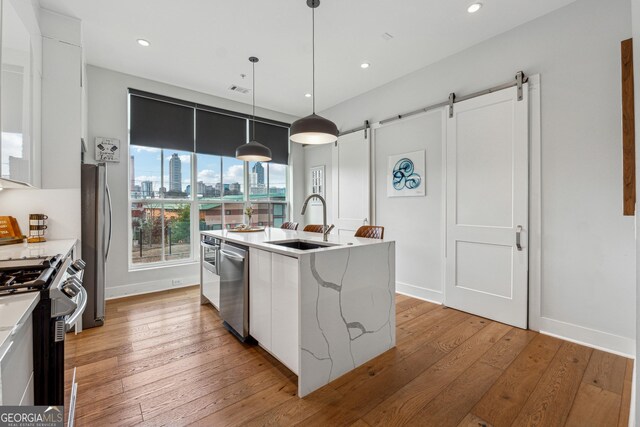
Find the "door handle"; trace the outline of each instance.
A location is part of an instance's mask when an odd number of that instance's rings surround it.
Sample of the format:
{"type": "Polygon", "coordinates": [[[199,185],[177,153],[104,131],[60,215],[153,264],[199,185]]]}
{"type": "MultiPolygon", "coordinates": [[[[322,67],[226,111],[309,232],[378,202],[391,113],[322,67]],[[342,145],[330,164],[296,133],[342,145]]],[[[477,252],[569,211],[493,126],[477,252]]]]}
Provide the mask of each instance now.
{"type": "Polygon", "coordinates": [[[516,247],[518,251],[522,251],[521,238],[522,230],[523,232],[523,227],[520,225],[518,225],[516,229],[516,247]]]}

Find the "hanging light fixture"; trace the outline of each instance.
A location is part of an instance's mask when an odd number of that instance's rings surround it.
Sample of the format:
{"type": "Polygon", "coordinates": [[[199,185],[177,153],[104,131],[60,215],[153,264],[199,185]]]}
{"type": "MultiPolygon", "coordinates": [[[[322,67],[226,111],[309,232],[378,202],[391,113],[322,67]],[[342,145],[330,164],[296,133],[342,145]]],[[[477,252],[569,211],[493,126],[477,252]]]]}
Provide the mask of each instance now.
{"type": "Polygon", "coordinates": [[[312,10],[312,55],[313,59],[312,72],[313,85],[312,88],[313,110],[312,114],[298,120],[291,125],[290,132],[290,139],[295,142],[305,144],[321,144],[330,143],[336,141],[338,137],[338,130],[336,125],[331,121],[316,114],[315,111],[315,15],[314,17],[315,10],[320,4],[320,0],[307,0],[307,4],[312,10]]]}
{"type": "Polygon", "coordinates": [[[270,149],[256,140],[255,127],[255,65],[259,60],[258,58],[253,56],[248,59],[252,63],[253,69],[253,83],[252,94],[253,92],[252,134],[249,142],[239,146],[236,150],[236,158],[244,161],[267,162],[272,160],[272,154],[270,149]]]}

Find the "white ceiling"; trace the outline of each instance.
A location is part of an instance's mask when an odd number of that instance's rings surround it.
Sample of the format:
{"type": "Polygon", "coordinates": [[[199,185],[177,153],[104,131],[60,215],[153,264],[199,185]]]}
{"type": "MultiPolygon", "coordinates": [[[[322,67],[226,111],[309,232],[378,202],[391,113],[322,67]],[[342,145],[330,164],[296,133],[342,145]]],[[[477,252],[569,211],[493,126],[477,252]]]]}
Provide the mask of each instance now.
{"type": "MultiPolygon", "coordinates": [[[[247,58],[253,54],[261,59],[256,68],[256,101],[259,106],[303,117],[311,111],[311,101],[303,95],[311,90],[311,11],[303,0],[40,0],[42,7],[82,19],[87,63],[251,104],[251,94],[232,93],[228,88],[233,84],[251,88],[251,66],[247,58]],[[135,42],[139,38],[150,40],[151,46],[145,49],[135,42]],[[239,75],[243,73],[248,75],[244,81],[239,75]]],[[[316,90],[318,111],[328,108],[568,4],[576,0],[481,0],[485,6],[475,14],[466,13],[467,6],[474,0],[323,0],[316,12],[316,90]],[[364,61],[372,63],[370,69],[362,70],[359,65],[364,61]],[[387,42],[381,35],[386,32],[394,36],[387,42]]]]}

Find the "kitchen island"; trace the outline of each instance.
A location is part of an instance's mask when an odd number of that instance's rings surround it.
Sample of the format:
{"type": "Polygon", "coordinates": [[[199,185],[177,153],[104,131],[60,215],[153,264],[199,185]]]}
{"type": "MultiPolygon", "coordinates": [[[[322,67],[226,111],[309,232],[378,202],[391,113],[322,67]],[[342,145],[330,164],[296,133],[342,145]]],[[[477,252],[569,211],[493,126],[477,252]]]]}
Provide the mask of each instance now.
{"type": "Polygon", "coordinates": [[[298,394],[301,398],[395,346],[395,242],[329,234],[327,243],[322,241],[322,234],[272,228],[257,232],[204,231],[202,236],[212,236],[224,242],[249,247],[249,333],[263,347],[298,376],[298,394]]]}

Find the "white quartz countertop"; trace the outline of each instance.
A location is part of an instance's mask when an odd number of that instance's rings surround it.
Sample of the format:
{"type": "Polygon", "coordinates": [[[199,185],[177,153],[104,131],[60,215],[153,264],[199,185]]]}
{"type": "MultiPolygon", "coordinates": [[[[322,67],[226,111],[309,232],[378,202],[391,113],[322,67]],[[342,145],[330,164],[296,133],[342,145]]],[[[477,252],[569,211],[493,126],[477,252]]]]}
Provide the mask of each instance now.
{"type": "Polygon", "coordinates": [[[4,354],[6,348],[10,345],[13,332],[18,330],[27,319],[40,299],[40,292],[32,292],[24,294],[0,297],[0,354],[4,354]]]}
{"type": "Polygon", "coordinates": [[[357,238],[352,236],[336,235],[329,234],[327,242],[323,242],[323,238],[321,233],[317,233],[288,230],[277,228],[267,227],[264,231],[254,232],[235,232],[227,230],[205,231],[201,231],[201,235],[212,236],[225,241],[294,257],[299,257],[300,255],[327,251],[343,248],[378,244],[391,242],[387,240],[364,238],[357,238]],[[321,244],[325,243],[331,245],[323,248],[307,250],[301,250],[273,244],[268,242],[281,241],[289,241],[297,239],[321,244]]]}
{"type": "Polygon", "coordinates": [[[0,246],[0,261],[3,260],[24,258],[53,256],[58,254],[67,255],[73,247],[77,243],[77,239],[62,239],[60,240],[55,240],[39,243],[24,243],[0,246]]]}
{"type": "MultiPolygon", "coordinates": [[[[0,354],[3,354],[5,349],[10,345],[12,333],[18,329],[29,316],[40,299],[40,292],[24,293],[26,294],[0,296],[0,354]]],[[[77,242],[77,239],[66,239],[62,240],[55,240],[39,243],[25,243],[0,246],[0,260],[17,259],[28,257],[42,257],[60,254],[65,255],[69,253],[77,242]]]]}

